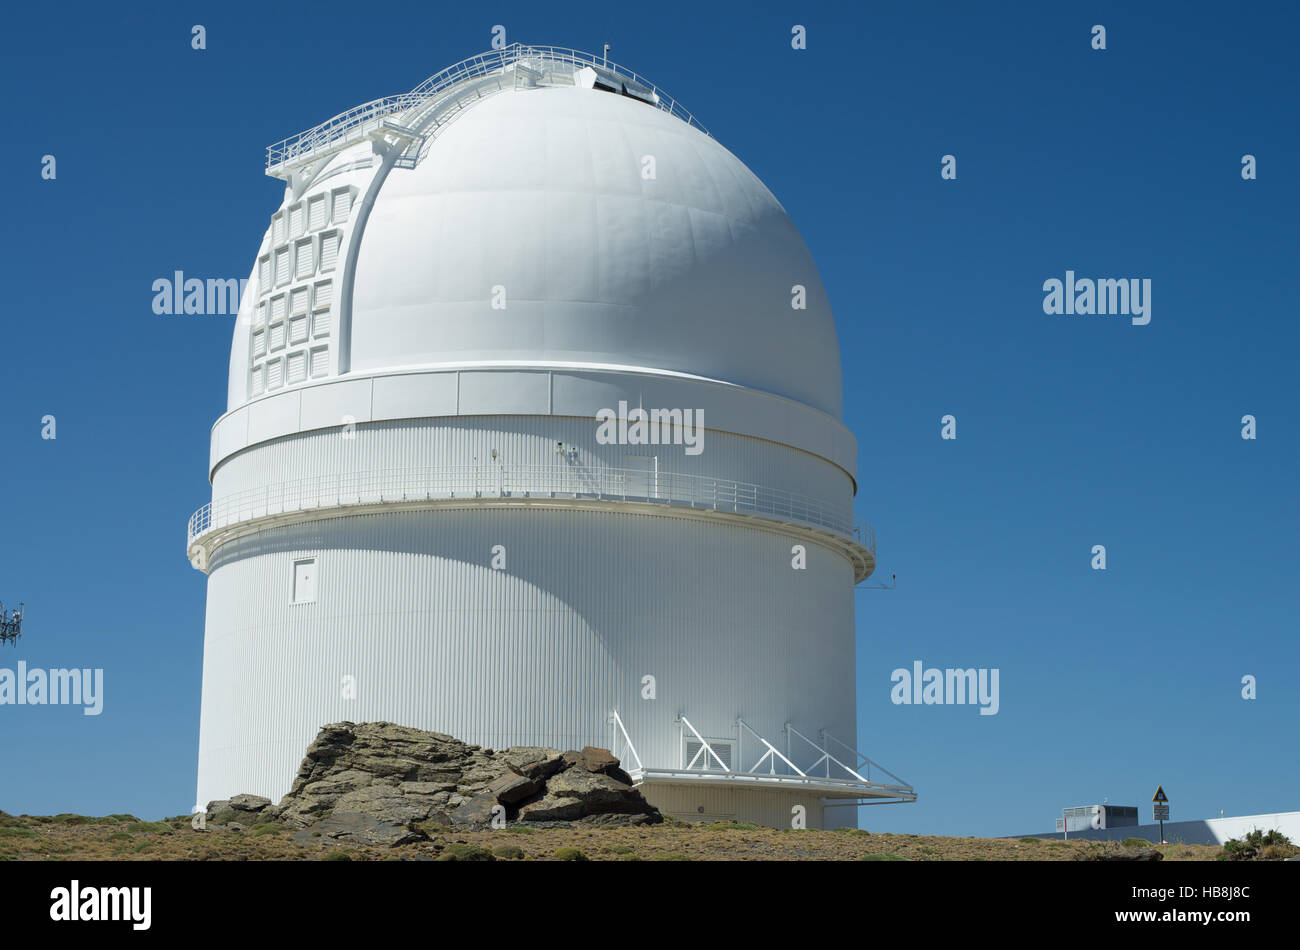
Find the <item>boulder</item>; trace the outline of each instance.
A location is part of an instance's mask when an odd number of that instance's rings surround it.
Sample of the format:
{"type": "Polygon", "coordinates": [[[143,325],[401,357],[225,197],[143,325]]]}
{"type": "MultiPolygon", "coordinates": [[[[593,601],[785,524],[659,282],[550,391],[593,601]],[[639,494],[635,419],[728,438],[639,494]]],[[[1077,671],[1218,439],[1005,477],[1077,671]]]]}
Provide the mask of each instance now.
{"type": "Polygon", "coordinates": [[[229,801],[229,807],[234,810],[244,812],[255,813],[260,812],[272,805],[271,799],[251,794],[240,794],[232,797],[229,801]]]}
{"type": "Polygon", "coordinates": [[[500,777],[490,784],[488,790],[500,804],[511,805],[516,804],[538,793],[543,787],[541,783],[517,773],[511,772],[500,777]]]}
{"type": "Polygon", "coordinates": [[[418,828],[425,821],[469,827],[486,827],[505,805],[507,818],[532,822],[605,821],[630,825],[663,820],[656,809],[647,803],[608,750],[592,747],[564,753],[548,747],[517,746],[495,751],[465,743],[448,735],[381,722],[356,724],[344,722],[324,726],[309,746],[291,788],[277,805],[260,796],[242,795],[210,803],[207,817],[233,810],[252,823],[274,819],[301,830],[295,840],[351,841],[369,844],[397,844],[426,837],[418,828]]]}
{"type": "Polygon", "coordinates": [[[538,801],[524,806],[520,810],[519,815],[520,821],[535,822],[571,821],[583,818],[586,813],[586,806],[579,800],[549,795],[538,801]]]}
{"type": "Polygon", "coordinates": [[[579,751],[568,751],[563,754],[564,762],[579,766],[589,772],[596,773],[605,773],[614,768],[619,768],[620,762],[608,750],[588,746],[579,751]]]}
{"type": "Polygon", "coordinates": [[[560,751],[544,747],[519,746],[510,748],[499,754],[511,769],[531,779],[543,781],[567,765],[560,751]]]}
{"type": "Polygon", "coordinates": [[[448,813],[450,820],[454,825],[485,826],[490,824],[496,813],[496,809],[501,807],[495,795],[489,792],[478,795],[464,802],[448,813]]]}
{"type": "Polygon", "coordinates": [[[584,767],[572,767],[551,778],[546,784],[544,797],[520,808],[519,816],[522,821],[568,821],[599,816],[617,816],[619,821],[630,824],[653,823],[662,820],[657,810],[647,803],[639,791],[611,776],[589,771],[584,767]]]}

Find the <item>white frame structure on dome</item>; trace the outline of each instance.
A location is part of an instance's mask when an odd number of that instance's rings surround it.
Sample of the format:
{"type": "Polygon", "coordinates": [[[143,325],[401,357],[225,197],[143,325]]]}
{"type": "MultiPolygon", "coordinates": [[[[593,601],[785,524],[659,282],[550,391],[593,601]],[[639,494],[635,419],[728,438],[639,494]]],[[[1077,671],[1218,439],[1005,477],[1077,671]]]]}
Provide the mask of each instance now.
{"type": "Polygon", "coordinates": [[[710,134],[693,115],[660,88],[634,72],[590,53],[559,47],[514,44],[472,56],[429,77],[408,93],[381,98],[350,109],[312,128],[267,147],[266,175],[291,181],[298,171],[316,166],[317,162],[369,137],[381,137],[405,146],[394,167],[413,168],[423,159],[432,140],[470,105],[495,92],[539,86],[586,85],[625,95],[672,114],[706,135],[710,134]]]}

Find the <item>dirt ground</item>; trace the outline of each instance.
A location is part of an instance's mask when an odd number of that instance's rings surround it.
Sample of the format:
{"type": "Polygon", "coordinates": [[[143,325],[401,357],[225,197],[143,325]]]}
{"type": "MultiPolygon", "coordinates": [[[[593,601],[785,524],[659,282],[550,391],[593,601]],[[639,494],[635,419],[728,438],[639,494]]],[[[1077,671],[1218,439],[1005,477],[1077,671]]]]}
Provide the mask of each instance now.
{"type": "MultiPolygon", "coordinates": [[[[430,840],[391,848],[352,846],[303,835],[273,823],[237,831],[211,826],[205,831],[192,830],[189,816],[145,823],[128,814],[97,818],[69,815],[47,817],[11,816],[0,812],[0,860],[438,860],[541,860],[852,861],[859,860],[976,861],[1077,860],[1100,849],[1122,850],[1122,845],[1038,839],[994,839],[870,833],[862,830],[792,831],[733,824],[666,824],[632,828],[589,827],[521,828],[471,832],[430,827],[430,840]]],[[[1165,860],[1216,861],[1223,848],[1175,843],[1158,847],[1165,860]]]]}

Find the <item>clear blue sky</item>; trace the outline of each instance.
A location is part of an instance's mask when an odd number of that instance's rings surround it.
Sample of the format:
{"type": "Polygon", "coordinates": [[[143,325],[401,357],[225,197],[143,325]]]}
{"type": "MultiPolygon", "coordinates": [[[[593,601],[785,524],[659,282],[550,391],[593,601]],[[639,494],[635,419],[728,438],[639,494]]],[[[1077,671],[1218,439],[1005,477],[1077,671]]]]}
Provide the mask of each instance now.
{"type": "Polygon", "coordinates": [[[0,599],[29,604],[28,636],[0,653],[0,666],[105,667],[105,712],[0,706],[0,807],[9,812],[179,814],[194,803],[205,583],[183,556],[185,518],[207,499],[208,427],[223,410],[232,317],[155,317],[151,282],[178,269],[199,277],[245,277],[282,186],[263,175],[264,146],[368,99],[405,91],[443,67],[488,47],[495,23],[513,40],[600,50],[666,87],[775,191],[813,250],[836,315],[844,361],[846,421],[861,441],[858,516],[877,529],[881,577],[898,572],[898,590],[857,593],[860,746],[919,788],[918,804],[863,809],[863,825],[878,830],[986,834],[1048,829],[1062,806],[1110,801],[1143,806],[1163,782],[1177,819],[1300,809],[1297,498],[1297,88],[1295,5],[1077,3],[937,4],[314,4],[22,5],[6,10],[0,70],[6,92],[3,361],[0,371],[0,599]],[[1001,711],[983,718],[973,706],[893,706],[889,672],[919,659],[927,665],[999,668],[1001,711]],[[1044,315],[1042,282],[1070,269],[1082,276],[1151,278],[1153,321],[1044,315]],[[790,50],[791,25],[807,26],[808,50],[790,50]],[[939,418],[957,416],[958,440],[941,441],[939,418]],[[958,180],[940,180],[941,155],[956,155],[958,180]],[[1090,570],[1092,545],[1107,545],[1108,570],[1090,570]],[[1258,181],[1240,178],[1244,153],[1258,156],[1258,181]],[[1240,439],[1244,413],[1258,416],[1258,440],[1240,439]],[[189,48],[193,23],[207,27],[207,51],[189,48]],[[42,155],[56,155],[58,179],[40,180],[42,155]],[[1107,27],[1107,51],[1090,49],[1090,27],[1107,27]],[[40,439],[42,415],[57,416],[57,440],[40,439]],[[1240,698],[1244,674],[1258,676],[1258,699],[1240,698]]]}

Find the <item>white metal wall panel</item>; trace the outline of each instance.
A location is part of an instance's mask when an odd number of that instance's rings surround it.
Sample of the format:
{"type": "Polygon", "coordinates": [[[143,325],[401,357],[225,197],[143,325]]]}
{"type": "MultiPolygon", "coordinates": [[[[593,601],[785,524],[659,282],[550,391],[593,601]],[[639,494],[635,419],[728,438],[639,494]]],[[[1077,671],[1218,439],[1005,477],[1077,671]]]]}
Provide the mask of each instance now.
{"type": "Polygon", "coordinates": [[[198,802],[245,791],[277,798],[285,792],[315,731],[328,722],[382,720],[442,731],[484,745],[610,746],[608,712],[617,707],[647,767],[677,767],[680,753],[679,710],[706,735],[734,735],[738,715],[775,741],[786,720],[810,734],[823,727],[851,744],[855,719],[852,569],[831,551],[813,548],[808,571],[790,570],[789,540],[776,533],[655,515],[498,509],[392,513],[336,519],[267,531],[219,549],[209,579],[198,802]],[[291,604],[294,560],[317,557],[316,602],[291,604]],[[644,675],[656,676],[658,699],[640,699],[644,675]],[[492,547],[506,548],[506,570],[491,569],[492,547]],[[342,677],[355,676],[356,700],[343,698],[342,677]]]}
{"type": "MultiPolygon", "coordinates": [[[[557,463],[556,441],[578,449],[577,467],[633,468],[629,456],[659,455],[660,471],[735,480],[803,494],[851,511],[852,485],[843,471],[829,462],[788,447],[728,433],[706,432],[701,455],[686,455],[681,446],[600,445],[596,441],[596,420],[543,416],[455,417],[358,425],[354,439],[341,444],[336,431],[307,432],[255,446],[224,461],[214,475],[214,499],[245,490],[316,475],[409,468],[488,464],[493,448],[504,466],[547,466],[557,463]]],[[[370,379],[353,380],[337,394],[329,392],[337,387],[304,389],[304,399],[330,407],[321,424],[335,427],[344,412],[364,424],[370,417],[370,379]]],[[[317,416],[304,414],[300,424],[310,427],[317,416]]]]}
{"type": "MultiPolygon", "coordinates": [[[[857,442],[847,428],[824,413],[775,396],[709,382],[631,372],[590,372],[578,374],[566,369],[522,368],[510,367],[495,372],[498,387],[525,374],[541,378],[542,385],[525,384],[538,403],[527,408],[530,413],[593,418],[601,409],[618,407],[621,400],[632,406],[705,410],[706,425],[712,430],[746,435],[754,439],[793,447],[833,462],[851,475],[857,470],[857,442]]],[[[424,416],[477,414],[459,402],[465,374],[491,375],[481,368],[421,368],[382,374],[348,373],[353,378],[374,378],[376,393],[393,394],[382,409],[377,406],[375,419],[403,419],[424,416]],[[454,391],[448,408],[422,408],[418,402],[409,410],[406,395],[419,391],[442,393],[449,385],[454,391]]],[[[336,334],[348,338],[340,307],[333,312],[336,334]]],[[[293,428],[278,434],[285,435],[303,430],[293,428]]],[[[326,387],[339,384],[328,380],[326,387]]]]}

